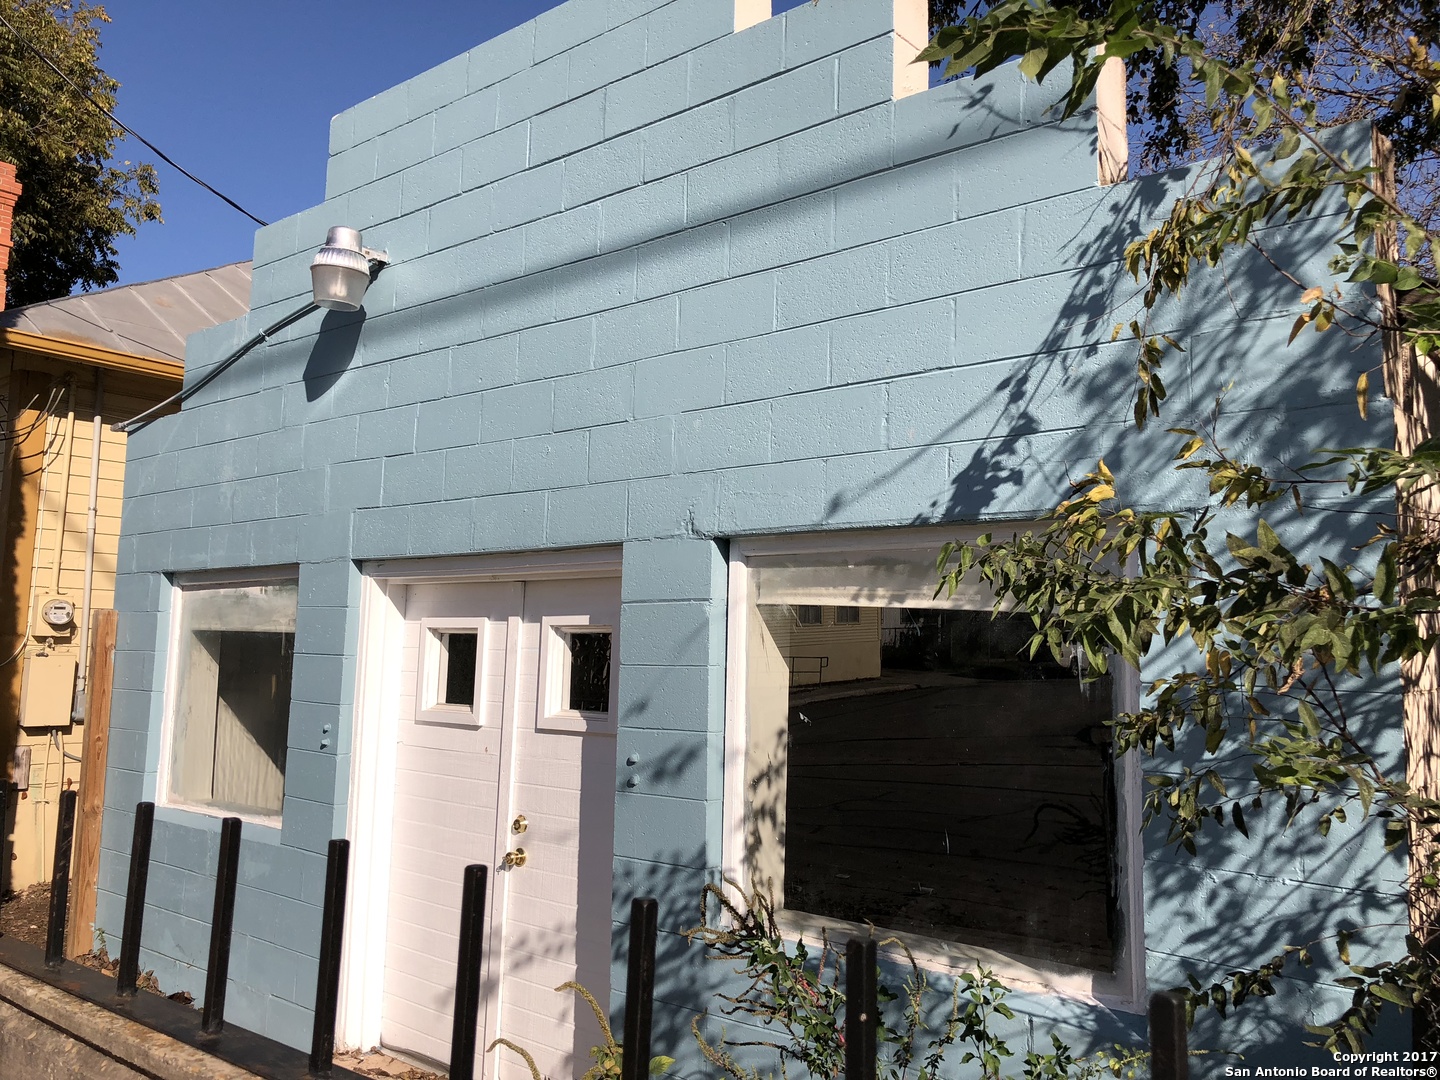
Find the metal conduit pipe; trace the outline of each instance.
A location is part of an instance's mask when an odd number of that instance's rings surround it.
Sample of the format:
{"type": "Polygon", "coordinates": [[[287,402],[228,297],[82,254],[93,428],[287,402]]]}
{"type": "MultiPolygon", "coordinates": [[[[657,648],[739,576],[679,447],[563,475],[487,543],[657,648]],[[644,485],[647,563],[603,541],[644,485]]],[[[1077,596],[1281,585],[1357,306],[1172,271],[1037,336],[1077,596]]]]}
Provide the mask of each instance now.
{"type": "MultiPolygon", "coordinates": [[[[66,427],[64,439],[64,466],[61,473],[60,497],[56,518],[56,532],[51,590],[54,595],[60,593],[61,575],[61,565],[63,556],[65,524],[67,515],[71,470],[73,462],[73,444],[75,425],[75,397],[72,384],[66,420],[66,427]]],[[[42,469],[46,468],[42,461],[42,469]]]]}
{"type": "Polygon", "coordinates": [[[90,470],[83,586],[78,636],[80,651],[77,673],[77,682],[72,710],[72,721],[84,721],[87,711],[89,636],[91,619],[95,554],[97,534],[99,471],[103,429],[102,422],[104,391],[104,371],[97,369],[95,373],[90,470]]]}
{"type": "Polygon", "coordinates": [[[270,335],[277,333],[310,313],[319,309],[319,305],[311,302],[283,317],[254,335],[195,381],[156,405],[129,419],[111,425],[112,431],[130,434],[145,426],[171,405],[182,403],[203,388],[256,346],[269,339],[270,335]]]}

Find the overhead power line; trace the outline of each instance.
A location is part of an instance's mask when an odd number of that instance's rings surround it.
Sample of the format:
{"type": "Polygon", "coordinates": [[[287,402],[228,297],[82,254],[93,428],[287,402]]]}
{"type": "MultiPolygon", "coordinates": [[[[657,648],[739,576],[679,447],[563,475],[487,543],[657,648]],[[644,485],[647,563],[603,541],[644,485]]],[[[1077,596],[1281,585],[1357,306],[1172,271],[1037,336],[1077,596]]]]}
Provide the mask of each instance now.
{"type": "Polygon", "coordinates": [[[262,227],[270,224],[249,211],[235,201],[180,165],[158,147],[132,128],[122,122],[108,109],[95,100],[88,91],[76,83],[45,53],[31,42],[1,14],[0,21],[24,47],[29,50],[87,102],[119,128],[141,143],[168,165],[262,227]]]}

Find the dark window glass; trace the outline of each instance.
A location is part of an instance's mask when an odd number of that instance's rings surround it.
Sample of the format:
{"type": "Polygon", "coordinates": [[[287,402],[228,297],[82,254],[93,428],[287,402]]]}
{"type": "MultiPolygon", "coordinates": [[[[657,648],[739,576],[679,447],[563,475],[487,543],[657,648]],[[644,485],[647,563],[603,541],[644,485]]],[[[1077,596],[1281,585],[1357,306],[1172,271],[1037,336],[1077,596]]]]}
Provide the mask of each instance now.
{"type": "Polygon", "coordinates": [[[573,633],[566,635],[570,654],[570,676],[568,692],[568,708],[575,711],[606,713],[609,707],[610,685],[611,634],[607,632],[573,633]]]}
{"type": "Polygon", "coordinates": [[[1027,643],[1034,627],[1027,616],[992,617],[988,611],[871,608],[879,633],[860,642],[852,629],[818,644],[814,631],[791,645],[782,606],[760,605],[760,613],[791,668],[784,815],[784,905],[791,909],[1097,970],[1112,970],[1115,939],[1113,782],[1108,727],[1112,706],[1109,677],[1088,683],[1045,651],[1030,660],[1027,643]],[[808,655],[822,652],[828,657],[823,682],[799,676],[808,655]]]}
{"type": "Polygon", "coordinates": [[[822,608],[818,605],[796,605],[794,609],[796,621],[803,626],[820,625],[822,621],[822,608]]]}
{"type": "Polygon", "coordinates": [[[475,687],[478,641],[478,633],[449,632],[441,635],[443,647],[446,653],[446,676],[442,703],[473,708],[475,699],[475,687]]]}
{"type": "Polygon", "coordinates": [[[860,609],[853,607],[837,607],[835,615],[835,622],[838,624],[858,624],[860,620],[860,609]]]}

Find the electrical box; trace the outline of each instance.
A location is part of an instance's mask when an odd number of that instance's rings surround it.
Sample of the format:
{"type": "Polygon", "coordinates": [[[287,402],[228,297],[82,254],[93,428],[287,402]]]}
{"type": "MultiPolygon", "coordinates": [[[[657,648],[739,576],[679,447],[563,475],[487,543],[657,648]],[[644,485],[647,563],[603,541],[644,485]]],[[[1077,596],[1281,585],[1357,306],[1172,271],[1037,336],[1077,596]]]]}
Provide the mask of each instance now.
{"type": "Polygon", "coordinates": [[[78,661],[72,656],[53,653],[36,653],[26,658],[24,670],[20,720],[21,726],[27,729],[65,727],[70,725],[78,661]]]}

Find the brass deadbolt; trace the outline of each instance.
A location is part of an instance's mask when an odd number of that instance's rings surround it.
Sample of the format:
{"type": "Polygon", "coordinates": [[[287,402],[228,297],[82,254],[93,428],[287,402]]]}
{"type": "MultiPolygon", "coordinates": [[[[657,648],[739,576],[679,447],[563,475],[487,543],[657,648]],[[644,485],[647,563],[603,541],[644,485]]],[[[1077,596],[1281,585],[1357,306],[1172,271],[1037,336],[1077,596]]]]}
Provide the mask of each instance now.
{"type": "Polygon", "coordinates": [[[506,853],[503,859],[503,864],[509,868],[518,868],[524,866],[527,860],[527,854],[522,847],[506,853]]]}
{"type": "Polygon", "coordinates": [[[512,833],[517,834],[522,834],[528,829],[528,821],[525,815],[521,814],[516,816],[512,823],[511,828],[512,833]]]}

